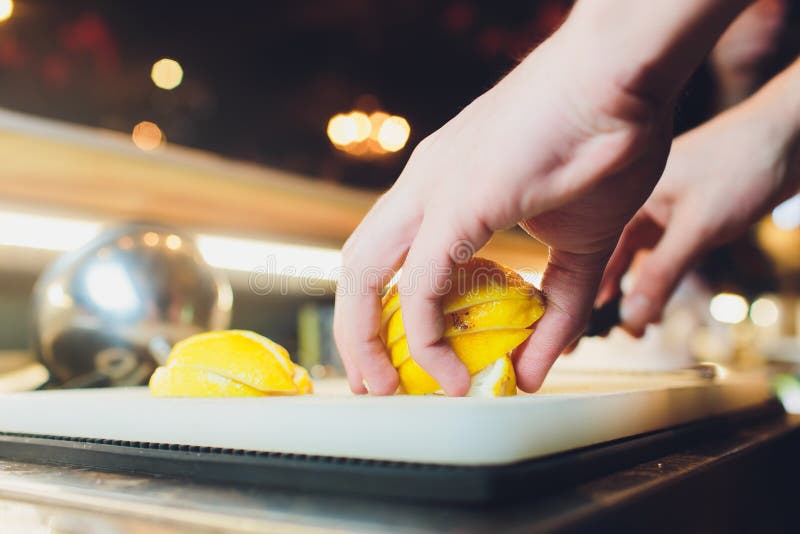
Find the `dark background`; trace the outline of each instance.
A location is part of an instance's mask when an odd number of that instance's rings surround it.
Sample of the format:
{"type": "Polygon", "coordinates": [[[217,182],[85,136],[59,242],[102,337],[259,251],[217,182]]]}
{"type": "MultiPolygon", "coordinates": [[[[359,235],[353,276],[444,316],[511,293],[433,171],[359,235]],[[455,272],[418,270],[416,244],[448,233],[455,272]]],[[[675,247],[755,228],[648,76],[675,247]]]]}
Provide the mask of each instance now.
{"type": "Polygon", "coordinates": [[[488,88],[563,20],[570,1],[477,2],[465,0],[380,2],[371,0],[231,2],[17,0],[13,17],[0,25],[0,107],[127,132],[142,119],[157,122],[170,142],[200,148],[333,181],[378,189],[388,187],[396,177],[414,145],[488,88]],[[333,148],[324,133],[330,116],[359,107],[374,107],[376,102],[383,110],[406,117],[413,128],[407,147],[399,152],[364,162],[333,148]],[[158,90],[150,80],[150,66],[162,56],[177,59],[185,69],[184,83],[173,91],[158,90]]]}

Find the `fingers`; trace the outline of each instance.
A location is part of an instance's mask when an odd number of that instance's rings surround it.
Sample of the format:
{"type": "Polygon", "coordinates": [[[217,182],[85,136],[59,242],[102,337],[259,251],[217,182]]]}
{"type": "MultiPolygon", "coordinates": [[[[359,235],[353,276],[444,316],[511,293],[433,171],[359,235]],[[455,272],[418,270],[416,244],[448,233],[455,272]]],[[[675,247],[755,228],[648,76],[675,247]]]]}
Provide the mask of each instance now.
{"type": "Polygon", "coordinates": [[[479,228],[464,231],[456,227],[457,216],[446,214],[443,208],[427,214],[411,247],[403,267],[402,275],[398,286],[403,314],[403,320],[410,353],[420,366],[433,376],[449,396],[460,396],[466,394],[470,386],[470,377],[466,368],[443,337],[445,327],[441,301],[442,297],[450,288],[455,260],[465,261],[471,257],[473,252],[484,245],[491,235],[489,231],[479,228]]]}
{"type": "Polygon", "coordinates": [[[622,300],[620,313],[623,325],[629,332],[638,336],[643,334],[647,324],[658,320],[664,307],[678,282],[705,245],[704,233],[685,221],[692,220],[688,215],[677,213],[671,220],[661,239],[653,250],[641,263],[637,269],[634,287],[622,300]]]}
{"type": "Polygon", "coordinates": [[[661,236],[663,232],[662,228],[657,224],[644,212],[640,211],[626,226],[614,251],[605,269],[595,303],[596,308],[601,306],[619,294],[621,279],[629,269],[634,258],[640,250],[652,248],[661,236]]]}
{"type": "Polygon", "coordinates": [[[609,253],[582,255],[552,251],[542,282],[542,289],[548,301],[547,310],[543,316],[536,324],[535,331],[517,351],[515,358],[515,367],[519,388],[531,393],[538,390],[551,366],[564,349],[578,339],[584,329],[590,313],[600,279],[609,253]]]}
{"type": "Polygon", "coordinates": [[[399,379],[383,343],[379,338],[381,314],[380,292],[389,281],[403,260],[410,241],[418,225],[413,206],[407,206],[401,197],[387,195],[377,202],[343,249],[343,266],[337,287],[334,317],[334,337],[345,367],[351,389],[354,393],[361,394],[367,391],[379,395],[393,394],[397,388],[399,379]]]}

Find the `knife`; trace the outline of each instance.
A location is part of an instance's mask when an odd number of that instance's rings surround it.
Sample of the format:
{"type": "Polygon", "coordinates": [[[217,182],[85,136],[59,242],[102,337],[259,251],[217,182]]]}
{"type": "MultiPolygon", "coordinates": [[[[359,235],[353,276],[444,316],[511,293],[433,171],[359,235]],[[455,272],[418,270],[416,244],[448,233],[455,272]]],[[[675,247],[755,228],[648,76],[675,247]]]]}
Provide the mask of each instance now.
{"type": "Polygon", "coordinates": [[[622,295],[620,294],[598,308],[594,308],[591,313],[589,321],[583,335],[585,337],[606,336],[614,326],[621,324],[620,310],[620,306],[622,295]]]}

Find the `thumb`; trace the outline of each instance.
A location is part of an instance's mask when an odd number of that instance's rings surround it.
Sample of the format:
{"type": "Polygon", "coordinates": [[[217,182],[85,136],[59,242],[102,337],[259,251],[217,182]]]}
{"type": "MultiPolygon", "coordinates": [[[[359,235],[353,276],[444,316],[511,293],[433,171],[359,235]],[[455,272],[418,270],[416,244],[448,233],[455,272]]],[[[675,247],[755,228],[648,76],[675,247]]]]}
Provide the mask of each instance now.
{"type": "Polygon", "coordinates": [[[633,289],[622,300],[620,314],[624,327],[635,335],[642,335],[647,325],[658,320],[666,303],[683,275],[702,250],[707,240],[704,232],[692,226],[678,222],[687,219],[675,215],[667,227],[664,234],[650,254],[643,259],[637,270],[633,289]]]}
{"type": "Polygon", "coordinates": [[[549,259],[542,281],[542,289],[548,301],[546,312],[538,322],[532,335],[518,350],[515,359],[518,386],[525,391],[532,392],[538,390],[551,366],[564,349],[575,341],[582,334],[588,319],[605,265],[611,251],[589,254],[577,254],[551,250],[549,259]]]}

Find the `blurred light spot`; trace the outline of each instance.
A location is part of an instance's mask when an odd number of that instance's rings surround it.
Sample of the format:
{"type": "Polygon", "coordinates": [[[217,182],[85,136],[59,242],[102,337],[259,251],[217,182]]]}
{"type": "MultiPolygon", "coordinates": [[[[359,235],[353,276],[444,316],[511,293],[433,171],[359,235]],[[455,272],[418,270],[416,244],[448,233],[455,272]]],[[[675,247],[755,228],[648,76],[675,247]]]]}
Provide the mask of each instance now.
{"type": "Polygon", "coordinates": [[[384,121],[380,128],[378,136],[378,141],[385,150],[392,152],[398,151],[404,147],[410,135],[410,125],[403,117],[395,116],[391,116],[384,121]]]}
{"type": "Polygon", "coordinates": [[[779,309],[777,304],[771,298],[763,297],[754,301],[750,308],[750,318],[755,325],[763,327],[767,327],[775,324],[779,318],[779,309]]]}
{"type": "Polygon", "coordinates": [[[327,134],[329,138],[334,144],[343,146],[354,142],[358,136],[359,130],[358,122],[350,115],[338,114],[330,119],[327,129],[327,134]]]}
{"type": "Polygon", "coordinates": [[[111,311],[123,312],[135,310],[138,304],[138,298],[135,290],[123,267],[117,263],[98,263],[91,266],[86,273],[86,284],[87,294],[95,304],[111,311]]]}
{"type": "Polygon", "coordinates": [[[800,414],[800,383],[796,377],[788,374],[780,374],[774,378],[773,384],[776,394],[783,405],[784,409],[791,414],[800,414]]]}
{"type": "Polygon", "coordinates": [[[217,293],[218,303],[220,310],[227,312],[232,309],[233,300],[233,296],[232,289],[230,285],[226,283],[218,284],[218,289],[217,293]]]}
{"type": "Polygon", "coordinates": [[[171,250],[176,250],[180,248],[182,244],[182,240],[177,234],[171,234],[166,237],[165,243],[167,248],[171,250]]]}
{"type": "Polygon", "coordinates": [[[783,230],[792,230],[800,227],[800,193],[777,206],[772,212],[772,220],[777,227],[783,230]]]}
{"type": "Polygon", "coordinates": [[[736,324],[742,322],[747,316],[749,307],[746,299],[740,295],[729,293],[720,293],[713,297],[710,302],[709,310],[713,318],[720,322],[732,324],[736,324]]]}
{"type": "Polygon", "coordinates": [[[359,111],[353,111],[349,116],[356,126],[356,134],[353,142],[362,142],[369,138],[371,130],[371,123],[368,116],[364,113],[359,111]]]}
{"type": "Polygon", "coordinates": [[[160,237],[157,233],[153,232],[146,232],[143,236],[143,241],[145,245],[151,247],[155,247],[160,242],[160,237]]]}
{"type": "Polygon", "coordinates": [[[371,125],[370,138],[377,141],[381,128],[383,124],[390,116],[386,113],[381,111],[377,111],[370,114],[369,118],[371,125]]]}
{"type": "Polygon", "coordinates": [[[132,138],[135,145],[139,148],[146,151],[152,150],[158,148],[162,143],[164,139],[162,131],[155,123],[147,121],[142,121],[135,126],[132,133],[132,138]]]}
{"type": "Polygon", "coordinates": [[[99,222],[75,220],[64,218],[4,211],[0,213],[0,245],[59,251],[68,250],[80,247],[95,237],[100,230],[101,226],[99,222]]]}
{"type": "Polygon", "coordinates": [[[261,273],[282,275],[294,277],[335,281],[341,273],[341,252],[335,249],[275,242],[206,235],[198,235],[196,242],[202,256],[209,265],[220,268],[250,272],[256,269],[261,273]]]}
{"type": "Polygon", "coordinates": [[[13,0],[0,0],[0,22],[8,20],[12,16],[14,9],[14,4],[13,0]]]}
{"type": "Polygon", "coordinates": [[[55,307],[60,307],[64,308],[69,307],[72,303],[72,299],[65,291],[63,286],[59,283],[54,283],[46,289],[46,294],[48,302],[55,307]]]}
{"type": "Polygon", "coordinates": [[[161,89],[172,90],[181,84],[183,77],[183,70],[180,64],[175,60],[168,58],[163,58],[154,63],[151,70],[151,78],[154,84],[161,89]]]}

